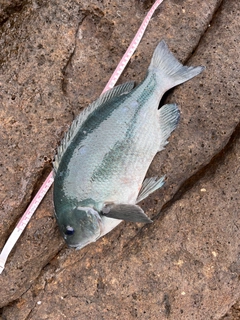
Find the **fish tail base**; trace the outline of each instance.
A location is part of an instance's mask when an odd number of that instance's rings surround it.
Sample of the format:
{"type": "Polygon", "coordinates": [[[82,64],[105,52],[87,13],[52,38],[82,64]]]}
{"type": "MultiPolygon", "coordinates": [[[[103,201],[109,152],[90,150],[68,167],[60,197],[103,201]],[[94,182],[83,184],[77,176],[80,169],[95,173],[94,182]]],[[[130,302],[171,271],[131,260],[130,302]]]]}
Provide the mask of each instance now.
{"type": "Polygon", "coordinates": [[[165,87],[166,91],[173,87],[191,79],[201,73],[205,68],[201,66],[196,67],[192,67],[184,66],[177,60],[168,48],[168,46],[163,39],[158,45],[155,50],[149,67],[149,71],[156,73],[158,77],[161,82],[165,87]]]}

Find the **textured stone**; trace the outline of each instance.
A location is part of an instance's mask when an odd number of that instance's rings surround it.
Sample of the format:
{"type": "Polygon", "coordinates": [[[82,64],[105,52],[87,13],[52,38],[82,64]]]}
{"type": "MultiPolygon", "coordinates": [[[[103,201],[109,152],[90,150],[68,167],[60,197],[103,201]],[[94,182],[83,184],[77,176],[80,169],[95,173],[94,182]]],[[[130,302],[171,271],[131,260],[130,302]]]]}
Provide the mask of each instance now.
{"type": "Polygon", "coordinates": [[[0,25],[1,25],[6,22],[11,15],[22,10],[27,3],[27,0],[23,1],[24,0],[1,0],[0,3],[0,25]]]}
{"type": "Polygon", "coordinates": [[[232,306],[232,307],[223,318],[220,319],[222,320],[239,320],[240,318],[240,305],[239,301],[232,306]]]}
{"type": "MultiPolygon", "coordinates": [[[[33,310],[29,319],[130,319],[219,319],[229,308],[239,295],[239,283],[240,261],[239,249],[240,225],[238,214],[240,202],[239,192],[240,186],[240,167],[235,165],[240,157],[240,131],[238,135],[226,152],[226,155],[217,160],[217,165],[206,170],[204,177],[197,182],[192,189],[165,211],[163,219],[155,219],[154,223],[145,227],[138,232],[135,237],[119,250],[122,240],[119,232],[117,241],[113,236],[109,236],[101,241],[101,245],[94,244],[84,249],[77,254],[70,250],[63,250],[51,266],[44,270],[44,275],[40,278],[44,284],[44,289],[38,293],[36,301],[41,301],[33,310]]],[[[28,304],[29,291],[17,304],[21,305],[28,304]]],[[[36,290],[34,285],[32,291],[36,290]]]]}
{"type": "MultiPolygon", "coordinates": [[[[149,171],[149,175],[167,174],[167,182],[164,188],[157,192],[141,205],[154,218],[154,225],[143,227],[139,224],[122,224],[110,234],[96,243],[78,252],[64,248],[53,217],[52,194],[48,194],[15,248],[0,279],[1,306],[17,300],[3,309],[2,317],[6,319],[75,319],[99,319],[120,318],[159,319],[159,314],[165,319],[219,319],[238,298],[239,252],[237,211],[239,199],[238,140],[229,142],[229,149],[225,147],[233,133],[237,137],[239,118],[239,32],[239,3],[233,0],[223,2],[211,23],[211,19],[220,1],[197,2],[172,0],[164,2],[154,16],[140,45],[120,81],[133,80],[140,81],[144,76],[153,50],[160,39],[164,38],[178,58],[192,65],[206,65],[207,69],[202,75],[176,89],[168,99],[178,102],[181,110],[181,121],[165,151],[156,156],[149,171]],[[162,215],[158,214],[163,206],[162,215]]],[[[1,169],[0,195],[1,199],[0,244],[4,243],[33,194],[49,171],[54,150],[63,133],[79,110],[99,95],[142,20],[150,1],[128,1],[124,6],[118,1],[63,2],[59,1],[35,1],[27,4],[18,12],[13,13],[1,27],[0,79],[1,169]]]]}

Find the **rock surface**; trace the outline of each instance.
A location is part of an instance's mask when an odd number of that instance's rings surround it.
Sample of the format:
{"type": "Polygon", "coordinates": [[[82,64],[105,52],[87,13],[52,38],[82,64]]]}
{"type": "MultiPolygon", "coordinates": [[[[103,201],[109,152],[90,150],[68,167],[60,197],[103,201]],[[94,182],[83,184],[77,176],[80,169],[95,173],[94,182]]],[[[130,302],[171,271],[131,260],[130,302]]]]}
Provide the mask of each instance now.
{"type": "MultiPolygon", "coordinates": [[[[143,78],[156,44],[163,38],[179,59],[191,65],[204,65],[208,68],[202,75],[174,90],[166,99],[179,103],[181,111],[181,122],[171,138],[166,150],[156,156],[149,170],[149,175],[167,174],[167,181],[164,187],[141,204],[154,223],[146,226],[124,223],[102,239],[78,252],[66,248],[59,234],[53,215],[52,193],[49,192],[14,249],[0,278],[1,314],[2,319],[160,319],[222,319],[238,319],[235,312],[227,311],[239,300],[240,252],[239,198],[240,180],[239,160],[240,156],[239,53],[239,16],[240,2],[233,0],[185,1],[165,0],[154,16],[141,43],[119,82],[131,79],[139,81],[143,78]]],[[[111,74],[134,35],[152,1],[127,1],[124,5],[119,1],[65,1],[60,0],[23,2],[0,0],[1,41],[0,64],[0,126],[1,130],[0,185],[1,216],[0,227],[0,246],[4,244],[33,195],[51,169],[50,163],[57,145],[75,115],[100,94],[111,74]]]]}
{"type": "Polygon", "coordinates": [[[221,320],[236,320],[240,319],[240,301],[237,301],[231,308],[227,313],[221,320]]]}

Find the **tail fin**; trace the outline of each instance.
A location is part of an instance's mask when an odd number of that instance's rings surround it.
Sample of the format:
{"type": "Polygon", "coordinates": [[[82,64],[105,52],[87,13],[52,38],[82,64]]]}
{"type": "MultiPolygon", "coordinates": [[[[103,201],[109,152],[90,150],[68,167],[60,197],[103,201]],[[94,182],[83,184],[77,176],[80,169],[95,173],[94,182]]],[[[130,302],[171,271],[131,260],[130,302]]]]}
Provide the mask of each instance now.
{"type": "Polygon", "coordinates": [[[183,66],[173,55],[168,48],[164,40],[162,40],[158,45],[155,50],[149,67],[149,71],[151,71],[157,74],[162,84],[166,87],[166,91],[173,87],[182,83],[189,80],[202,72],[206,68],[201,66],[197,67],[191,67],[183,66]]]}

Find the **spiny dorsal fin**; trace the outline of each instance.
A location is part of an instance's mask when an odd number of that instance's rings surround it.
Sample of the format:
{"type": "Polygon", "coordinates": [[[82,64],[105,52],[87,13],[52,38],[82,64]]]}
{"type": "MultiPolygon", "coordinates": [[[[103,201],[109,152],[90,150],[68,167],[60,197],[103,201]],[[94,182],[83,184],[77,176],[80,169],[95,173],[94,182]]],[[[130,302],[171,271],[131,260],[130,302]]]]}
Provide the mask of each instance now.
{"type": "Polygon", "coordinates": [[[104,93],[96,100],[81,112],[72,123],[69,129],[65,134],[63,139],[62,140],[60,145],[57,150],[53,164],[55,173],[57,170],[62,156],[68,147],[74,137],[77,133],[79,129],[91,113],[101,105],[106,102],[117,96],[128,93],[132,90],[134,86],[134,82],[130,81],[123,84],[121,84],[111,89],[104,93]]]}
{"type": "Polygon", "coordinates": [[[152,193],[163,186],[165,176],[164,176],[159,179],[156,177],[146,178],[143,182],[138,196],[136,202],[137,203],[141,201],[147,197],[152,193]]]}

